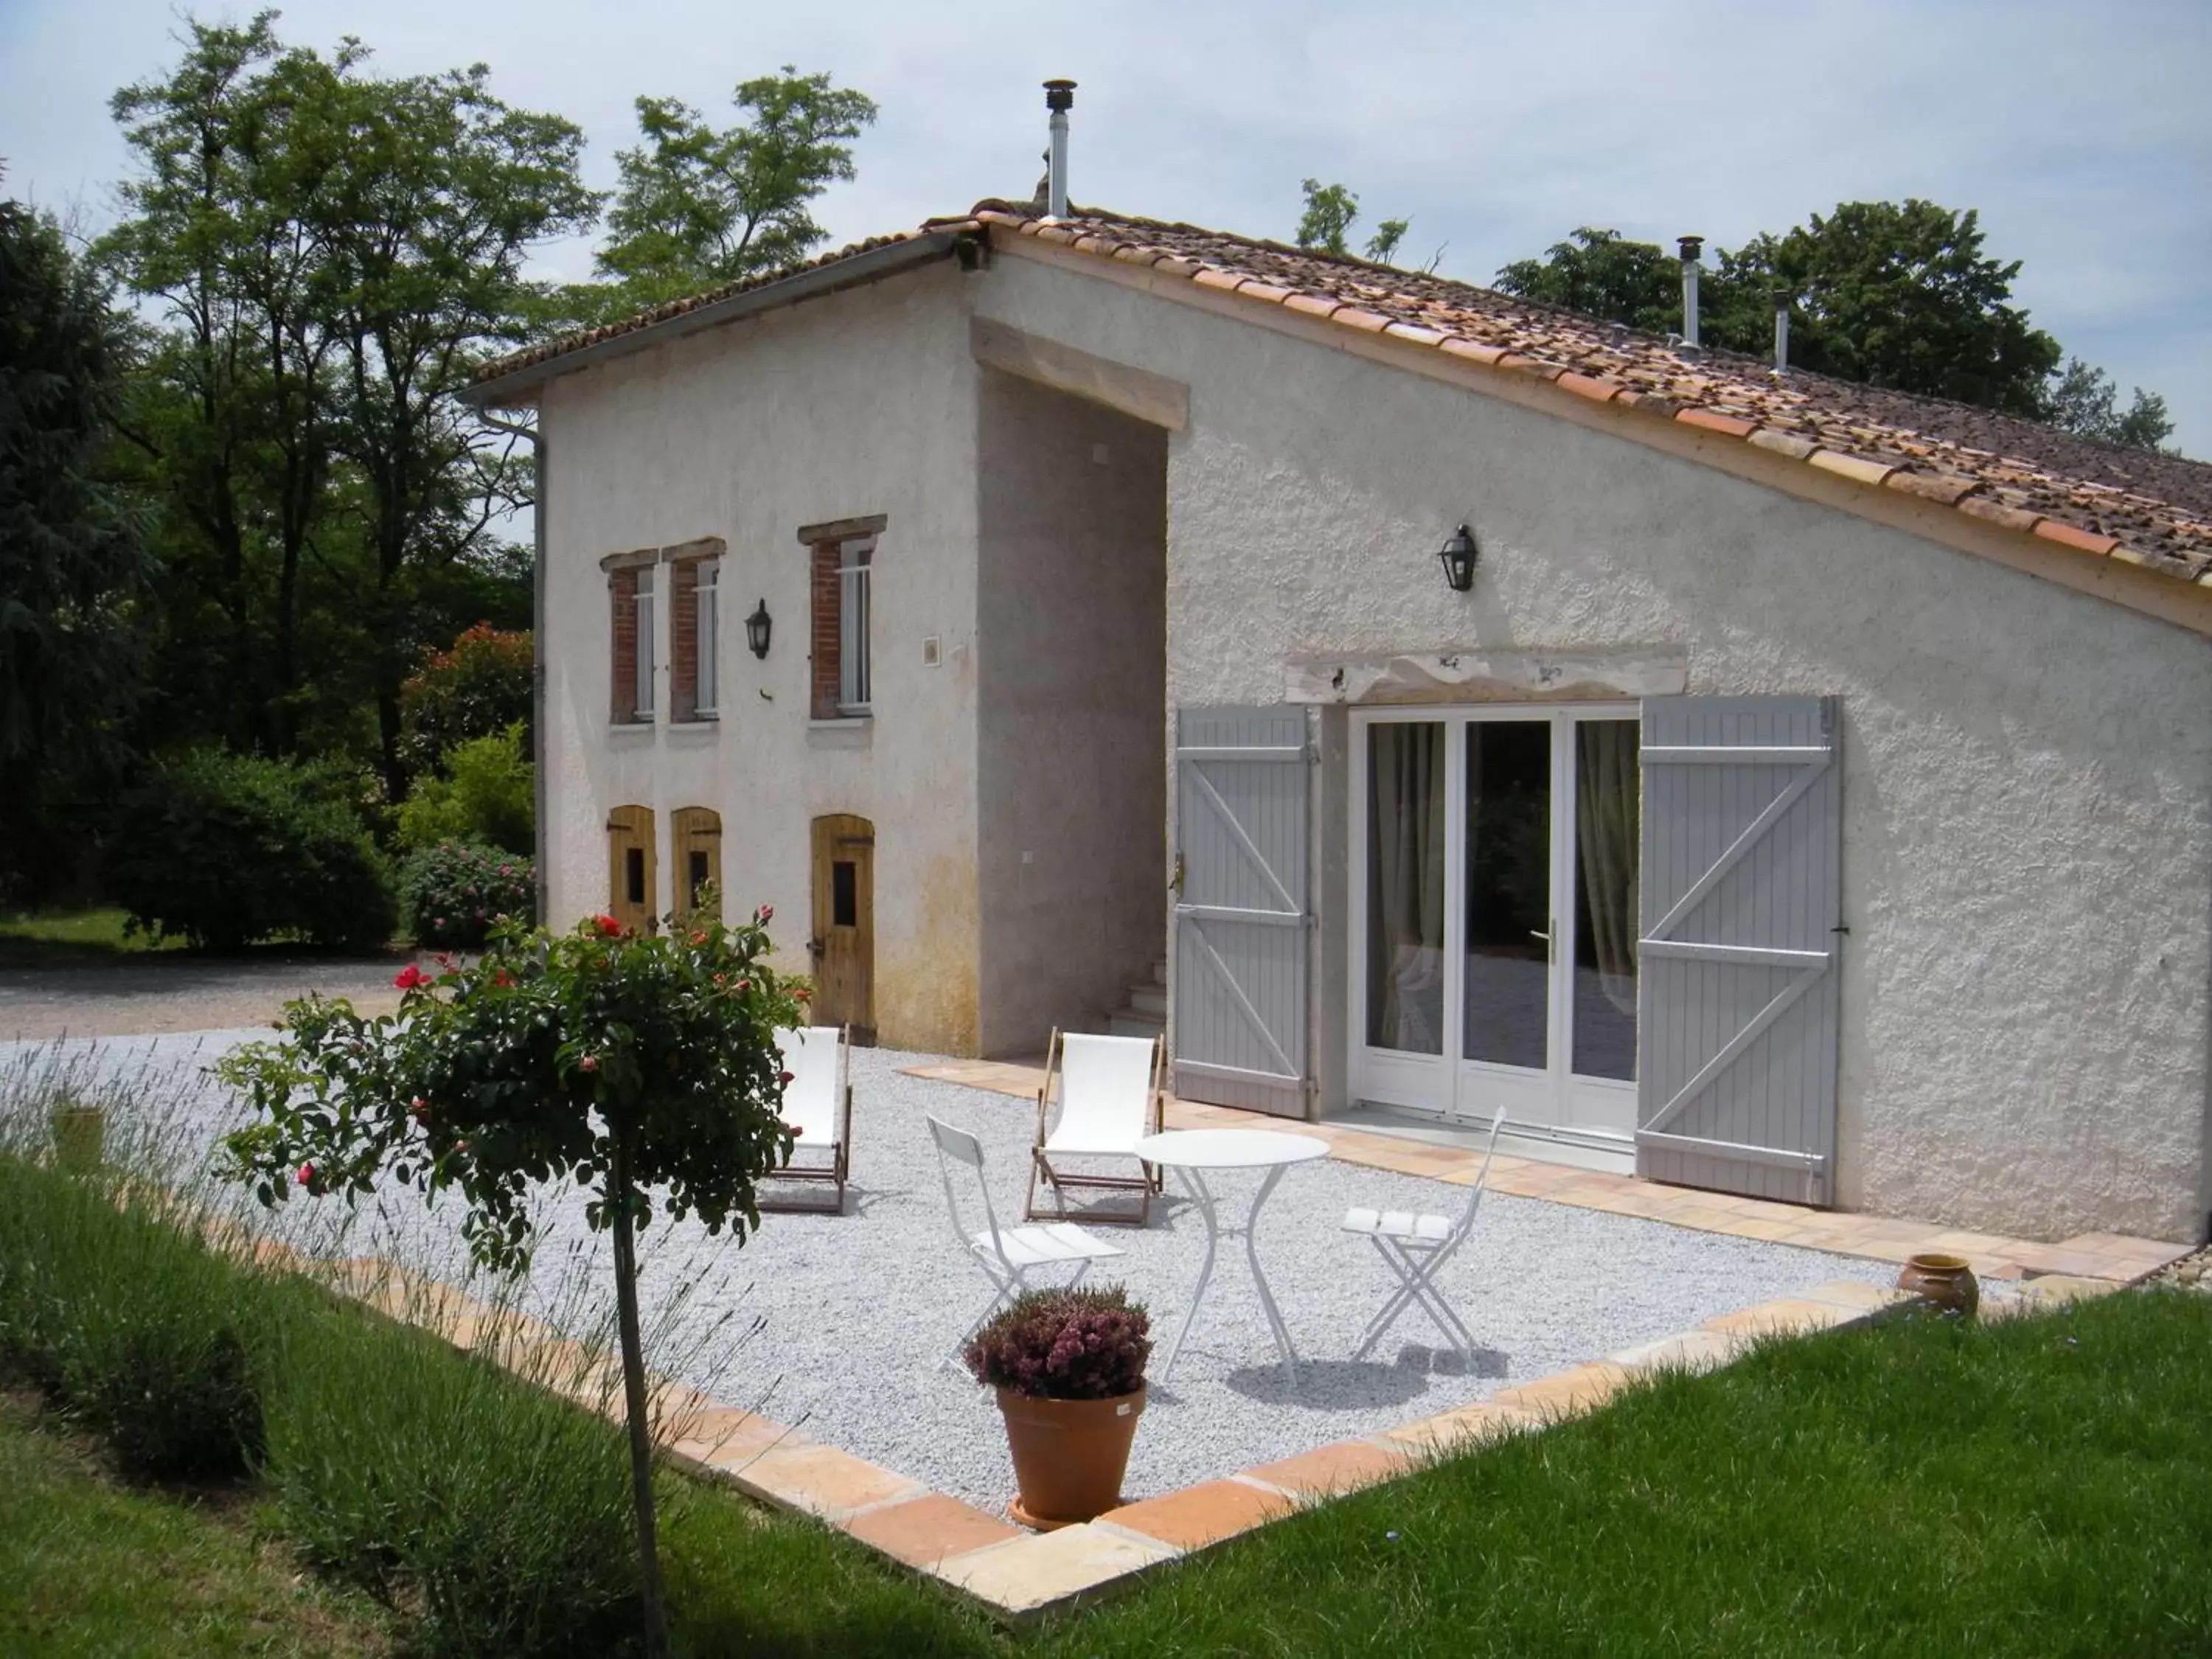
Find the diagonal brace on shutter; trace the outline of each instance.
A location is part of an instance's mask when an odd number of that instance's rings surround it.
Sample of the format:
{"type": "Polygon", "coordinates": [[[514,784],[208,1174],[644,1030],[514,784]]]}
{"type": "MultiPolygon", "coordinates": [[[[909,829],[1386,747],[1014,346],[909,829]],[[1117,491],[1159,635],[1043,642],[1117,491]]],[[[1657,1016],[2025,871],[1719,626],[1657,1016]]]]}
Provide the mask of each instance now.
{"type": "Polygon", "coordinates": [[[1189,777],[1202,799],[1218,819],[1249,863],[1261,875],[1286,913],[1301,914],[1304,907],[1292,896],[1204,771],[1194,767],[1189,777]]]}
{"type": "Polygon", "coordinates": [[[1280,1067],[1285,1079],[1295,1081],[1301,1076],[1300,1068],[1290,1059],[1237,980],[1231,969],[1207,939],[1196,917],[1184,908],[1181,915],[1182,924],[1189,927],[1197,945],[1243,1019],[1280,1067]]]}

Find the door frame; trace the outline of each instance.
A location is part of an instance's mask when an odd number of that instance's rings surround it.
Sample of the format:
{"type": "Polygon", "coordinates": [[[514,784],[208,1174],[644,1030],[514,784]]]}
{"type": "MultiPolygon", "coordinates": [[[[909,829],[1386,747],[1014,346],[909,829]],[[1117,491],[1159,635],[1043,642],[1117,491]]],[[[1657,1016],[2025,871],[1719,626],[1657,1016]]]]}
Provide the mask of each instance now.
{"type": "Polygon", "coordinates": [[[871,819],[852,813],[830,813],[817,816],[810,823],[810,951],[817,983],[814,1018],[819,1022],[848,1026],[853,1042],[868,1046],[875,1042],[873,1005],[873,870],[877,830],[871,819]],[[835,924],[834,869],[836,848],[842,843],[866,848],[866,856],[854,859],[855,990],[853,1006],[823,1012],[821,1000],[822,963],[828,952],[828,938],[835,924]]]}
{"type": "Polygon", "coordinates": [[[1632,1169],[1638,1096],[1637,1083],[1573,1074],[1573,973],[1576,916],[1572,896],[1576,823],[1575,744],[1560,738],[1582,720],[1641,720],[1640,701],[1388,705],[1352,709],[1347,801],[1347,1097],[1351,1102],[1487,1127],[1491,1116],[1478,1105],[1498,1100],[1516,1136],[1589,1148],[1632,1169]],[[1464,949],[1467,729],[1476,723],[1535,721],[1551,724],[1553,954],[1547,997],[1548,1065],[1540,1071],[1464,1059],[1464,969],[1456,958],[1464,949]],[[1433,1057],[1374,1048],[1367,1042],[1370,733],[1376,725],[1441,723],[1445,726],[1445,986],[1441,1053],[1433,1057]]]}

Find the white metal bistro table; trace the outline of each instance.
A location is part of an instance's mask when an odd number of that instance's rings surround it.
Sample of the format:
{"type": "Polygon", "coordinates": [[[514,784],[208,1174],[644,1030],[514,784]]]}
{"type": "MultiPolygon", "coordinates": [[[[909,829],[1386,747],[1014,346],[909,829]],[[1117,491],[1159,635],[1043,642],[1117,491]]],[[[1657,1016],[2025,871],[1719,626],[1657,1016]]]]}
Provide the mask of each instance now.
{"type": "Polygon", "coordinates": [[[1196,1203],[1206,1230],[1206,1253],[1190,1304],[1159,1376],[1164,1383],[1171,1374],[1211,1280],[1218,1242],[1224,1231],[1217,1217],[1215,1201],[1204,1180],[1204,1171],[1263,1169],[1267,1170],[1243,1230],[1253,1279],[1292,1389],[1297,1387],[1297,1357],[1287,1328],[1273,1298],[1255,1249],[1255,1233],[1258,1214],[1288,1166],[1328,1156],[1329,1144],[1320,1138],[1273,1130],[1202,1129],[1164,1132],[1139,1139],[1134,1149],[1143,1161],[1173,1169],[1196,1203]]]}

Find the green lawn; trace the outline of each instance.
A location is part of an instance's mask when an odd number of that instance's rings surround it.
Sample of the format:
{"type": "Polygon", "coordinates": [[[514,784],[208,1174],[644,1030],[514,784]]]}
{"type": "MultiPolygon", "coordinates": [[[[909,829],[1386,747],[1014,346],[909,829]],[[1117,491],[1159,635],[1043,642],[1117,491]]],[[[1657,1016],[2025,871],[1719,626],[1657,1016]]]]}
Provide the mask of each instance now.
{"type": "Polygon", "coordinates": [[[100,963],[127,955],[181,948],[180,940],[155,944],[142,934],[125,935],[126,913],[118,907],[68,910],[42,909],[0,911],[0,967],[40,967],[100,963]]]}
{"type": "Polygon", "coordinates": [[[1708,1378],[1672,1378],[1556,1431],[1506,1443],[1260,1533],[1157,1579],[1135,1595],[1063,1628],[1047,1645],[1051,1655],[1650,1655],[2204,1656],[2212,1643],[2212,1296],[2148,1291],[2109,1297],[2053,1315],[1985,1327],[1919,1317],[1776,1346],[1708,1378]]]}
{"type": "Polygon", "coordinates": [[[307,1577],[281,1543],[259,1536],[241,1498],[221,1496],[200,1500],[124,1486],[106,1473],[96,1447],[58,1428],[21,1393],[0,1393],[0,1652],[19,1659],[232,1655],[352,1657],[399,1653],[394,1621],[363,1597],[332,1591],[307,1577]]]}

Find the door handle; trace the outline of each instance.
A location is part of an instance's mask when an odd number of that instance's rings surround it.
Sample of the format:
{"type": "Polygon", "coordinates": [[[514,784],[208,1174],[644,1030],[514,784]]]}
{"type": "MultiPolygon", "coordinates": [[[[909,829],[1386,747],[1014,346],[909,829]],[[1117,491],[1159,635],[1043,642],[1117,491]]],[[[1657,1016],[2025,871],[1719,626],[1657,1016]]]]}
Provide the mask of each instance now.
{"type": "Polygon", "coordinates": [[[818,960],[823,954],[826,948],[825,943],[820,937],[811,937],[807,942],[807,949],[811,956],[818,960]]]}
{"type": "Polygon", "coordinates": [[[1529,936],[1545,941],[1547,947],[1547,959],[1548,964],[1553,958],[1553,933],[1550,931],[1529,930],[1529,936]]]}
{"type": "Polygon", "coordinates": [[[1168,885],[1169,890],[1180,896],[1183,891],[1185,875],[1185,862],[1183,857],[1179,852],[1176,858],[1168,885]]]}

